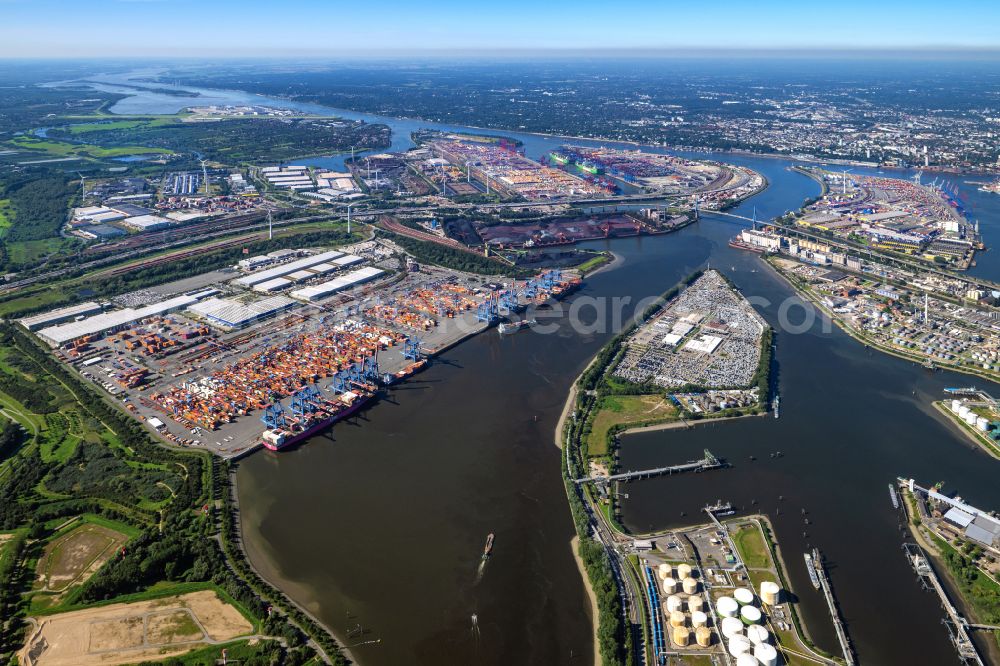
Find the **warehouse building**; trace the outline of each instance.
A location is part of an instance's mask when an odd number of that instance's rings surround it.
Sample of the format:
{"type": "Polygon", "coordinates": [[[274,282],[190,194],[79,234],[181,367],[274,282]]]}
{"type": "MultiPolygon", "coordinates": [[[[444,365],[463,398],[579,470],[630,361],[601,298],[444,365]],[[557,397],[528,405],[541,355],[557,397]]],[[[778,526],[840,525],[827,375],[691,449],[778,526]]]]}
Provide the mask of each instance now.
{"type": "Polygon", "coordinates": [[[349,288],[369,281],[381,275],[385,271],[372,267],[365,267],[318,285],[308,286],[291,292],[290,297],[309,302],[317,301],[349,288]]]}
{"type": "Polygon", "coordinates": [[[213,298],[194,304],[187,309],[191,312],[202,317],[211,324],[230,329],[241,328],[253,323],[276,315],[296,305],[296,301],[284,296],[273,296],[256,302],[244,303],[233,299],[213,298]]]}
{"type": "Polygon", "coordinates": [[[122,329],[147,318],[181,310],[198,301],[198,295],[182,295],[167,300],[137,308],[128,308],[96,315],[58,325],[45,327],[38,331],[37,335],[52,347],[57,347],[75,342],[88,336],[99,336],[122,329]]]}
{"type": "Polygon", "coordinates": [[[235,284],[245,287],[250,287],[266,281],[285,276],[300,270],[306,269],[319,264],[332,261],[345,255],[338,251],[328,251],[300,259],[272,268],[256,272],[234,280],[235,284]]]}
{"type": "Polygon", "coordinates": [[[102,308],[100,304],[96,302],[87,302],[20,319],[19,323],[30,331],[34,331],[40,328],[57,324],[74,319],[78,317],[83,317],[101,312],[102,308]]]}

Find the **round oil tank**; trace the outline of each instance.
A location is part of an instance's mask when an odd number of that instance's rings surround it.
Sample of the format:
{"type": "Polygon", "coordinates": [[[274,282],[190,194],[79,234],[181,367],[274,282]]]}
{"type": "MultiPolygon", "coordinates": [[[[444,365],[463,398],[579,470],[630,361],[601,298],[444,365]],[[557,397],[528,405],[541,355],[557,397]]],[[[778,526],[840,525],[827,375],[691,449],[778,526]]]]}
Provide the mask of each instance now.
{"type": "Polygon", "coordinates": [[[740,605],[745,605],[752,604],[754,600],[754,594],[750,589],[741,587],[735,589],[733,596],[740,605]]]}
{"type": "Polygon", "coordinates": [[[683,601],[680,596],[674,595],[667,596],[666,605],[669,614],[670,613],[681,610],[683,606],[683,601]]]}
{"type": "Polygon", "coordinates": [[[687,594],[694,594],[697,592],[698,586],[696,579],[689,577],[683,579],[682,584],[683,591],[687,594]]]}
{"type": "Polygon", "coordinates": [[[780,599],[781,589],[777,583],[772,581],[763,581],[760,585],[760,596],[763,602],[769,606],[774,606],[778,604],[780,599]]]}
{"type": "Polygon", "coordinates": [[[682,627],[686,625],[686,617],[684,613],[678,610],[671,612],[669,618],[669,622],[672,627],[682,627]]]}
{"type": "Polygon", "coordinates": [[[681,626],[676,626],[672,629],[673,643],[680,647],[684,647],[688,645],[690,641],[690,631],[688,628],[681,626]]]}
{"type": "Polygon", "coordinates": [[[674,595],[677,591],[677,581],[673,578],[668,576],[662,580],[661,585],[663,593],[669,595],[674,595]]]}
{"type": "Polygon", "coordinates": [[[758,624],[761,619],[761,611],[754,606],[743,606],[740,612],[741,618],[744,623],[749,625],[758,624]]]}
{"type": "Polygon", "coordinates": [[[953,399],[951,402],[951,409],[953,412],[957,412],[961,406],[961,402],[957,399],[953,399]]]}
{"type": "Polygon", "coordinates": [[[692,612],[698,611],[702,611],[704,607],[704,601],[702,597],[697,595],[693,595],[688,598],[688,610],[692,612]]]}
{"type": "Polygon", "coordinates": [[[963,418],[970,412],[969,408],[965,405],[961,404],[956,411],[959,417],[963,418]]]}
{"type": "Polygon", "coordinates": [[[716,609],[720,616],[731,618],[737,616],[739,605],[733,597],[723,596],[718,599],[716,603],[716,609]]]}
{"type": "Polygon", "coordinates": [[[763,625],[755,624],[748,627],[746,631],[747,636],[754,645],[768,642],[770,637],[768,630],[763,625]]]}
{"type": "Polygon", "coordinates": [[[964,417],[965,422],[971,425],[975,425],[977,419],[977,415],[973,412],[969,411],[964,417]]]}
{"type": "MultiPolygon", "coordinates": [[[[976,428],[981,431],[985,432],[989,430],[989,420],[983,417],[977,417],[976,422],[976,428]]],[[[685,583],[687,582],[685,579],[685,583]]]]}
{"type": "Polygon", "coordinates": [[[733,636],[740,635],[743,633],[744,626],[740,620],[736,618],[723,618],[720,626],[723,636],[729,638],[733,636]]]}
{"type": "Polygon", "coordinates": [[[763,666],[777,666],[778,662],[778,657],[776,649],[772,645],[765,643],[757,645],[754,649],[754,655],[758,661],[763,666]]]}
{"type": "Polygon", "coordinates": [[[736,666],[759,666],[759,662],[752,654],[748,653],[743,653],[737,657],[735,662],[736,666]]]}
{"type": "Polygon", "coordinates": [[[700,611],[692,611],[691,615],[692,625],[695,628],[703,627],[707,625],[708,617],[704,612],[700,611]]]}
{"type": "Polygon", "coordinates": [[[695,631],[696,642],[701,647],[709,647],[712,643],[712,631],[707,627],[703,626],[697,628],[695,631]]]}
{"type": "Polygon", "coordinates": [[[682,580],[690,577],[692,573],[692,567],[686,563],[682,563],[677,566],[677,577],[682,580]]]}
{"type": "Polygon", "coordinates": [[[658,575],[661,580],[665,579],[672,576],[673,569],[671,565],[666,563],[661,563],[658,567],[658,575]]]}
{"type": "Polygon", "coordinates": [[[733,657],[737,657],[742,654],[748,653],[752,649],[752,645],[749,640],[749,639],[742,635],[735,635],[728,638],[728,648],[729,652],[733,657]]]}

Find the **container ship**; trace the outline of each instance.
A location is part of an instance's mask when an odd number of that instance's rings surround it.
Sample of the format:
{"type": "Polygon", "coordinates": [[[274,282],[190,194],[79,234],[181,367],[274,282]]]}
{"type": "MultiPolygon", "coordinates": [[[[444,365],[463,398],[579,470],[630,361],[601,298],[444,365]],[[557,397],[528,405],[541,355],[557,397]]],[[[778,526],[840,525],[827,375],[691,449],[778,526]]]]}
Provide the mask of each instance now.
{"type": "Polygon", "coordinates": [[[500,335],[515,333],[527,328],[537,323],[537,321],[533,319],[529,320],[523,320],[512,322],[504,322],[499,324],[498,331],[500,335]]]}
{"type": "Polygon", "coordinates": [[[391,385],[397,383],[409,377],[423,369],[427,364],[427,359],[419,359],[400,370],[394,373],[385,373],[382,378],[383,385],[391,385]]]}
{"type": "Polygon", "coordinates": [[[336,422],[350,416],[359,410],[375,396],[374,391],[349,391],[339,396],[334,400],[318,399],[316,412],[295,417],[282,426],[271,429],[264,430],[261,437],[261,442],[266,449],[277,451],[291,447],[309,437],[327,428],[336,422]]]}

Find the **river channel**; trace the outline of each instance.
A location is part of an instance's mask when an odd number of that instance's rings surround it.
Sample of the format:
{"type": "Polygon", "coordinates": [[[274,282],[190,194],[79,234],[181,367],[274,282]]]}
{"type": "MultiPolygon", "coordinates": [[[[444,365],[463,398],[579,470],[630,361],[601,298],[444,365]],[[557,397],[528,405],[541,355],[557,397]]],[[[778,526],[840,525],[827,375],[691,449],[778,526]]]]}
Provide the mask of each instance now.
{"type": "MultiPolygon", "coordinates": [[[[501,339],[493,330],[461,344],[356,419],[288,453],[254,455],[240,463],[238,478],[245,539],[255,566],[338,633],[362,664],[588,664],[593,660],[589,605],[568,543],[573,535],[552,434],[570,384],[613,331],[602,325],[581,332],[562,319],[553,335],[530,331],[501,339]],[[490,531],[497,535],[493,558],[480,570],[482,544],[490,531]]],[[[921,592],[900,548],[903,536],[886,487],[899,474],[929,485],[941,480],[974,505],[1000,508],[999,464],[981,453],[929,406],[945,387],[971,384],[970,377],[934,371],[868,349],[818,318],[808,326],[780,328],[778,312],[793,292],[755,257],[726,246],[740,227],[724,218],[707,216],[673,235],[588,243],[615,251],[618,262],[590,278],[576,297],[629,298],[628,315],[638,299],[661,293],[696,268],[710,264],[728,274],[776,328],[776,359],[782,418],[756,418],[625,437],[621,453],[624,468],[653,467],[697,458],[705,447],[734,463],[732,469],[629,484],[622,515],[630,530],[646,532],[692,522],[706,502],[722,499],[771,515],[806,622],[819,645],[835,652],[836,642],[824,602],[810,587],[801,552],[818,545],[830,561],[830,575],[862,664],[958,664],[940,620],[943,614],[934,596],[921,592]]],[[[393,151],[410,147],[409,133],[417,128],[472,129],[340,111],[230,91],[205,91],[193,98],[141,93],[121,100],[112,110],[121,113],[169,113],[192,104],[268,104],[386,123],[393,128],[393,151]]],[[[797,208],[819,189],[813,181],[789,170],[790,161],[719,154],[708,157],[752,167],[767,175],[771,186],[735,211],[765,219],[797,208]]],[[[1000,198],[960,185],[978,207],[986,243],[1000,245],[1000,198]]],[[[565,140],[513,132],[492,132],[521,139],[533,158],[565,140]]],[[[1000,280],[998,252],[982,254],[973,273],[1000,280]]],[[[315,159],[317,164],[336,167],[337,157],[315,159]]],[[[801,321],[801,310],[792,309],[792,321],[801,321]]]]}

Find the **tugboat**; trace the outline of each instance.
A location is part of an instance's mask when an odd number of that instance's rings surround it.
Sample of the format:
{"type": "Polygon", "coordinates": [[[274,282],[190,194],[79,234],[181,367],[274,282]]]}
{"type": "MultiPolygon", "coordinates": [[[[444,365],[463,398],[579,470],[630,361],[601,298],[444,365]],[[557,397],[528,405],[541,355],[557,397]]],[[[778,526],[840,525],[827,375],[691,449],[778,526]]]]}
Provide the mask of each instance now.
{"type": "Polygon", "coordinates": [[[482,560],[487,560],[491,555],[493,547],[495,537],[494,533],[490,533],[487,538],[484,550],[482,557],[482,560]]]}

